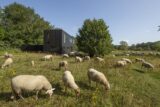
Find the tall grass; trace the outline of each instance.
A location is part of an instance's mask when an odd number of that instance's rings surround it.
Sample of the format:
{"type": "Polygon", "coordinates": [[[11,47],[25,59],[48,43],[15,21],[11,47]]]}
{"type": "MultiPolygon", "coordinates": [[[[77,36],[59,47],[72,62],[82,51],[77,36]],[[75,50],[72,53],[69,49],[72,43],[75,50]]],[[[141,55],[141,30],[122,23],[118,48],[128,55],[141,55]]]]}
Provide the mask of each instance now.
{"type": "MultiPolygon", "coordinates": [[[[63,83],[61,79],[63,74],[64,69],[58,70],[58,61],[64,60],[59,56],[54,56],[53,61],[41,61],[40,58],[45,54],[39,53],[15,52],[14,55],[14,62],[12,66],[4,69],[0,69],[0,105],[3,107],[22,107],[20,106],[29,107],[35,106],[40,107],[98,107],[160,107],[160,69],[158,65],[160,64],[160,59],[156,57],[152,57],[146,56],[145,59],[157,66],[154,70],[141,69],[140,63],[134,63],[124,68],[113,68],[114,62],[122,57],[117,57],[115,58],[108,56],[105,57],[105,64],[101,64],[97,63],[93,58],[91,61],[87,61],[80,63],[75,63],[74,58],[65,59],[69,62],[69,69],[72,73],[75,79],[81,90],[81,94],[79,98],[76,98],[73,90],[64,91],[64,87],[63,83]],[[25,74],[42,75],[46,76],[51,83],[56,89],[51,99],[47,96],[44,92],[40,93],[38,101],[35,100],[35,92],[28,93],[28,92],[23,94],[25,101],[19,99],[15,101],[11,101],[10,98],[11,94],[10,79],[15,76],[21,74],[25,74]],[[94,82],[89,86],[87,75],[87,70],[92,67],[104,73],[111,84],[111,88],[109,92],[106,92],[103,86],[101,85],[96,86],[94,82]],[[35,67],[31,67],[31,60],[35,60],[35,67]]],[[[5,58],[1,57],[0,60],[0,64],[2,64],[5,58]]],[[[132,61],[136,58],[132,56],[130,58],[132,61]]],[[[4,53],[0,51],[1,55],[4,53]]]]}

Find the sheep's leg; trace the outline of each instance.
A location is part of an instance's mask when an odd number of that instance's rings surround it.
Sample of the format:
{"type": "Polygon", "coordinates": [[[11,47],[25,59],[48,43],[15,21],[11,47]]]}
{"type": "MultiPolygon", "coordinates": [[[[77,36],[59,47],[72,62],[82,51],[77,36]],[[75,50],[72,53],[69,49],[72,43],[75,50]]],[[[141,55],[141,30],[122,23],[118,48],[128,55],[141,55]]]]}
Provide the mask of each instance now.
{"type": "Polygon", "coordinates": [[[13,100],[16,99],[17,95],[15,91],[14,90],[13,88],[12,90],[12,94],[10,98],[13,100]]]}
{"type": "Polygon", "coordinates": [[[24,100],[24,98],[19,92],[18,96],[22,99],[24,100]]]}
{"type": "Polygon", "coordinates": [[[38,95],[39,91],[37,91],[36,94],[36,100],[38,100],[38,95]]]}
{"type": "Polygon", "coordinates": [[[89,85],[91,85],[91,80],[89,78],[88,82],[89,80],[89,85]]]}
{"type": "Polygon", "coordinates": [[[96,81],[96,86],[97,88],[98,84],[96,81]]]}
{"type": "Polygon", "coordinates": [[[67,86],[65,86],[65,94],[67,91],[67,86]]]}

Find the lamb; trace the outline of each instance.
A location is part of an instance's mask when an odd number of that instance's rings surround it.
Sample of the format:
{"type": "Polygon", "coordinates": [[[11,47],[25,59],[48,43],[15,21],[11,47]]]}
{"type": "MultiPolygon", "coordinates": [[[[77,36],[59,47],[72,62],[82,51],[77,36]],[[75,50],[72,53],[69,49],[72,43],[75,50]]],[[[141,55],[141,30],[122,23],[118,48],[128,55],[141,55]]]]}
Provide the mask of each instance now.
{"type": "Polygon", "coordinates": [[[65,67],[65,71],[67,69],[68,63],[67,61],[63,61],[59,62],[59,69],[61,69],[61,67],[65,67]]]}
{"type": "Polygon", "coordinates": [[[85,60],[90,60],[90,56],[86,56],[82,59],[85,60]]]}
{"type": "Polygon", "coordinates": [[[53,93],[53,90],[55,90],[55,88],[52,88],[51,84],[50,83],[45,76],[41,75],[19,75],[17,76],[12,78],[11,81],[11,86],[13,94],[11,97],[11,99],[13,99],[17,96],[24,100],[24,99],[21,93],[23,92],[21,91],[36,91],[36,100],[38,99],[38,95],[39,91],[43,90],[42,89],[46,91],[46,95],[47,94],[51,97],[53,93]]]}
{"type": "Polygon", "coordinates": [[[41,58],[46,61],[47,60],[52,60],[53,58],[53,56],[51,55],[46,55],[41,58]]]}
{"type": "Polygon", "coordinates": [[[125,67],[123,66],[127,65],[126,61],[122,60],[118,61],[117,61],[115,66],[118,67],[125,67]]]}
{"type": "Polygon", "coordinates": [[[62,57],[64,58],[68,58],[70,56],[67,54],[63,54],[62,57]]]}
{"type": "Polygon", "coordinates": [[[84,60],[80,57],[76,56],[75,58],[75,62],[82,62],[84,60]]]}
{"type": "Polygon", "coordinates": [[[68,87],[74,90],[77,97],[78,96],[80,95],[80,90],[78,86],[75,82],[74,78],[70,71],[65,71],[62,78],[63,81],[65,86],[65,92],[67,88],[68,87]]]}
{"type": "Polygon", "coordinates": [[[144,61],[143,60],[141,68],[142,67],[154,69],[154,67],[151,63],[144,61]]]}
{"type": "Polygon", "coordinates": [[[7,58],[3,64],[1,68],[3,69],[4,67],[9,66],[13,63],[13,59],[11,58],[7,58]]]}
{"type": "Polygon", "coordinates": [[[97,57],[96,56],[96,60],[99,62],[103,62],[104,63],[105,62],[103,58],[97,57]]]}
{"type": "Polygon", "coordinates": [[[110,85],[107,79],[103,73],[96,70],[92,68],[91,67],[88,71],[87,75],[88,75],[89,82],[91,85],[91,80],[97,83],[99,83],[103,85],[104,85],[105,89],[108,90],[110,89],[110,85]]]}
{"type": "Polygon", "coordinates": [[[128,63],[132,64],[132,61],[131,60],[126,58],[122,58],[122,60],[127,62],[128,63]]]}

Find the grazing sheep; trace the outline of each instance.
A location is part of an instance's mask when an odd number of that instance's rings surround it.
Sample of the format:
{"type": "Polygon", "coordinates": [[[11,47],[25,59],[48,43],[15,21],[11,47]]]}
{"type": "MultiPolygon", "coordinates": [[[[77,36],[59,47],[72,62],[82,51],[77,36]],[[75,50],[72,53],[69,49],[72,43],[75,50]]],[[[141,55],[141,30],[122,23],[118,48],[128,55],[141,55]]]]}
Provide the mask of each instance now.
{"type": "Polygon", "coordinates": [[[103,58],[97,57],[96,56],[96,60],[99,62],[103,62],[104,63],[105,62],[103,58]]]}
{"type": "Polygon", "coordinates": [[[41,58],[46,61],[47,60],[52,60],[53,58],[53,56],[51,55],[46,55],[41,58]]]}
{"type": "Polygon", "coordinates": [[[33,60],[32,59],[31,64],[34,68],[35,64],[33,60]]]}
{"type": "Polygon", "coordinates": [[[63,54],[62,57],[64,58],[68,58],[70,56],[67,54],[63,54]]]}
{"type": "Polygon", "coordinates": [[[154,67],[151,63],[144,61],[143,60],[141,68],[142,67],[154,69],[154,67]]]}
{"type": "Polygon", "coordinates": [[[135,62],[144,62],[145,60],[141,58],[137,58],[136,57],[135,62]]]}
{"type": "Polygon", "coordinates": [[[11,97],[11,99],[13,99],[17,96],[23,99],[24,99],[21,93],[23,92],[21,91],[36,91],[36,99],[38,99],[38,95],[39,91],[44,90],[46,91],[46,94],[49,94],[50,98],[53,93],[53,90],[55,90],[55,88],[52,88],[51,84],[50,83],[45,76],[41,75],[18,75],[20,76],[13,77],[11,80],[11,86],[13,94],[11,97]]]}
{"type": "Polygon", "coordinates": [[[90,60],[90,56],[86,56],[82,59],[85,60],[90,60]]]}
{"type": "Polygon", "coordinates": [[[7,51],[4,55],[4,58],[7,58],[5,59],[9,58],[13,58],[13,55],[12,54],[8,54],[7,51]]]}
{"type": "Polygon", "coordinates": [[[71,52],[70,51],[69,56],[75,56],[76,52],[71,52]]]}
{"type": "Polygon", "coordinates": [[[80,57],[76,56],[75,58],[75,62],[82,62],[84,60],[80,57]]]}
{"type": "Polygon", "coordinates": [[[67,88],[68,87],[74,90],[76,94],[76,96],[79,96],[80,94],[80,90],[78,86],[75,82],[74,78],[70,71],[65,71],[62,78],[63,81],[65,86],[65,92],[67,88]]]}
{"type": "Polygon", "coordinates": [[[3,64],[1,68],[3,69],[4,67],[9,66],[13,63],[13,59],[11,58],[7,58],[3,64]]]}
{"type": "Polygon", "coordinates": [[[132,64],[132,61],[131,60],[126,58],[122,58],[122,60],[127,62],[128,63],[132,64]]]}
{"type": "Polygon", "coordinates": [[[104,85],[105,89],[108,90],[110,89],[110,85],[107,79],[103,73],[96,70],[92,68],[91,67],[88,71],[88,77],[90,84],[91,82],[91,80],[97,83],[99,83],[103,85],[104,85]]]}
{"type": "Polygon", "coordinates": [[[59,62],[59,69],[61,69],[61,67],[65,67],[65,71],[67,69],[68,63],[67,61],[63,61],[59,62]]]}
{"type": "Polygon", "coordinates": [[[122,60],[118,61],[117,61],[115,65],[117,67],[125,67],[123,66],[127,65],[126,61],[122,60]]]}

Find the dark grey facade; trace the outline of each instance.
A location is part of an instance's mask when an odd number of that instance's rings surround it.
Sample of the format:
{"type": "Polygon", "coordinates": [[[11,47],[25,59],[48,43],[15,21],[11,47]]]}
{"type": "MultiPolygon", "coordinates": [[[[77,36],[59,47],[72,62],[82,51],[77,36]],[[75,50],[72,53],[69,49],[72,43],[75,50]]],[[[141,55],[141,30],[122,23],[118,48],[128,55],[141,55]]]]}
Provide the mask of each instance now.
{"type": "Polygon", "coordinates": [[[55,29],[53,30],[45,30],[44,33],[44,45],[43,50],[46,51],[50,52],[61,53],[61,54],[64,53],[68,53],[72,51],[73,51],[74,37],[71,36],[63,30],[61,29],[55,29]]]}

